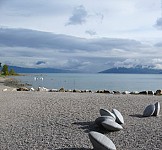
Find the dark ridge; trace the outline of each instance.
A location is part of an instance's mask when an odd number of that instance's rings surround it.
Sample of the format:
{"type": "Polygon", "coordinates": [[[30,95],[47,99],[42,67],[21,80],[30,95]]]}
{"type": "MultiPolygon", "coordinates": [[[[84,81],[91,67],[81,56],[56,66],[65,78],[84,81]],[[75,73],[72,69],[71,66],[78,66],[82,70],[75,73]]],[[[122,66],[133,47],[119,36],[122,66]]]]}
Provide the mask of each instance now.
{"type": "Polygon", "coordinates": [[[118,68],[112,68],[99,72],[100,73],[115,73],[130,74],[162,74],[162,70],[158,69],[143,68],[139,67],[131,68],[120,67],[118,68]]]}

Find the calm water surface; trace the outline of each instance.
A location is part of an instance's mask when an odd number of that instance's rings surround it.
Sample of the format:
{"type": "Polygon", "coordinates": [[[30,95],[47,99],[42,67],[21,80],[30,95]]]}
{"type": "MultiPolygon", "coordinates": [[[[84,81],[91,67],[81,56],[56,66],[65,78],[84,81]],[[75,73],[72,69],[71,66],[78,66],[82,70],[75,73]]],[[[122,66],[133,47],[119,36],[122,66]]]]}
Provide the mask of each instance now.
{"type": "Polygon", "coordinates": [[[37,88],[41,86],[52,89],[58,89],[62,87],[66,89],[78,89],[83,90],[88,89],[92,90],[107,89],[112,91],[113,90],[125,91],[126,90],[131,91],[152,90],[154,91],[158,89],[162,89],[162,75],[160,74],[82,74],[76,73],[78,74],[72,73],[51,73],[47,74],[28,74],[24,76],[15,77],[25,83],[33,84],[32,85],[32,87],[37,88]]]}

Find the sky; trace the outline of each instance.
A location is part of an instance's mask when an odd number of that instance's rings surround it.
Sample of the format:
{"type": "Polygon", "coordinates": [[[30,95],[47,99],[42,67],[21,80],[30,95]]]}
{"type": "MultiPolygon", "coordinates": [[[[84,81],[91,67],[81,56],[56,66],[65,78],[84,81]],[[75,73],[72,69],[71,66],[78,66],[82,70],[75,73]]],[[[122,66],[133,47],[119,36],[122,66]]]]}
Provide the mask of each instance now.
{"type": "Polygon", "coordinates": [[[0,62],[3,64],[32,68],[44,68],[48,67],[52,68],[63,69],[80,72],[99,72],[114,67],[133,67],[140,66],[158,69],[162,69],[162,4],[161,0],[80,0],[31,0],[0,0],[0,62]]]}

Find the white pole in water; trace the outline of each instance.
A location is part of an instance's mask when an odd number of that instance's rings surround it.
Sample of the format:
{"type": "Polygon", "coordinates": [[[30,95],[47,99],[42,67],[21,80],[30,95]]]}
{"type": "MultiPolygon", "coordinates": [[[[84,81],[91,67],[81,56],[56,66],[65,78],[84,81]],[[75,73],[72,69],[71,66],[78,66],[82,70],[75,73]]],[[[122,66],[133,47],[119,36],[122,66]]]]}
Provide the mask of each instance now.
{"type": "Polygon", "coordinates": [[[42,77],[39,79],[43,81],[43,77],[42,77]]]}
{"type": "Polygon", "coordinates": [[[34,77],[34,80],[37,81],[38,79],[38,77],[34,77]]]}

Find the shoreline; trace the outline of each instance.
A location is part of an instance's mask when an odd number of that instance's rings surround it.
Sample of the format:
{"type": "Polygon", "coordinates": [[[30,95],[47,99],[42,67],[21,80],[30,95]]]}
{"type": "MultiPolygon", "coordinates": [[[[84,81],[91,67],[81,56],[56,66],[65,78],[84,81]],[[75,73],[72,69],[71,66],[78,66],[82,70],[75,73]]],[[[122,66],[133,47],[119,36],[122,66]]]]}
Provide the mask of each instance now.
{"type": "Polygon", "coordinates": [[[133,75],[127,76],[124,75],[120,77],[119,75],[117,76],[113,75],[109,76],[110,75],[90,74],[62,74],[27,74],[27,76],[14,77],[17,79],[23,81],[21,82],[32,84],[32,88],[38,89],[38,87],[43,87],[47,89],[56,89],[58,90],[62,88],[67,91],[71,91],[75,90],[82,91],[88,91],[96,92],[94,91],[103,92],[104,94],[104,90],[111,91],[109,92],[118,91],[121,93],[125,91],[130,91],[128,92],[137,91],[144,91],[144,90],[157,92],[156,91],[156,90],[161,89],[162,81],[160,76],[154,76],[150,75],[146,76],[142,75],[136,76],[133,75]]]}
{"type": "Polygon", "coordinates": [[[111,94],[120,95],[118,94],[129,95],[153,95],[151,96],[158,95],[162,95],[162,91],[161,89],[157,89],[156,91],[125,91],[111,91],[106,89],[104,90],[95,90],[97,91],[89,90],[81,90],[77,89],[71,90],[65,89],[62,87],[59,89],[50,89],[43,87],[39,87],[36,89],[33,88],[32,85],[28,84],[14,78],[14,76],[10,76],[13,78],[5,77],[0,77],[0,90],[3,91],[8,91],[6,90],[13,91],[33,91],[50,92],[62,92],[79,93],[96,93],[111,94]]]}
{"type": "Polygon", "coordinates": [[[13,77],[15,76],[11,76],[9,77],[0,77],[0,88],[1,90],[6,89],[10,91],[10,90],[14,90],[20,88],[30,86],[27,84],[25,84],[18,80],[13,77]]]}
{"type": "Polygon", "coordinates": [[[7,89],[11,90],[12,87],[8,86],[5,85],[5,81],[9,79],[6,77],[0,77],[0,91],[4,91],[2,90],[7,89]]]}

